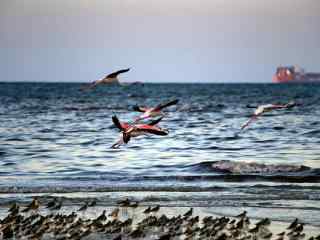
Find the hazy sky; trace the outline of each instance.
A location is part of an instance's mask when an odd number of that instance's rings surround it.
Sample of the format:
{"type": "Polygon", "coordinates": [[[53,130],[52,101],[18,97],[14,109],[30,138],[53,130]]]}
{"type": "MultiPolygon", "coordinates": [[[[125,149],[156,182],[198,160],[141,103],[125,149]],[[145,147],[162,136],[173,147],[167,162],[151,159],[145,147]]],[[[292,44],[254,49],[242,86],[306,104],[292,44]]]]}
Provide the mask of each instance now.
{"type": "Polygon", "coordinates": [[[269,82],[276,67],[281,64],[298,64],[310,71],[320,71],[320,0],[0,0],[0,81],[92,81],[121,68],[131,67],[132,71],[121,76],[124,81],[165,82],[269,82]]]}

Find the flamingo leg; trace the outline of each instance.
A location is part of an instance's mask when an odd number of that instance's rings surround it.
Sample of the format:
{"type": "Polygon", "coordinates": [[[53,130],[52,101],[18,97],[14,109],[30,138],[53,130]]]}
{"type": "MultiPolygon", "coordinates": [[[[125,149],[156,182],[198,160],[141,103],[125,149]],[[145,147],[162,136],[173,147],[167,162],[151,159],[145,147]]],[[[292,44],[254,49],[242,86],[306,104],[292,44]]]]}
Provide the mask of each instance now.
{"type": "Polygon", "coordinates": [[[257,116],[252,116],[247,122],[242,125],[241,130],[242,130],[247,127],[250,123],[257,119],[257,116]]]}
{"type": "Polygon", "coordinates": [[[111,146],[111,148],[115,149],[120,147],[124,142],[122,136],[121,139],[111,146]]]}

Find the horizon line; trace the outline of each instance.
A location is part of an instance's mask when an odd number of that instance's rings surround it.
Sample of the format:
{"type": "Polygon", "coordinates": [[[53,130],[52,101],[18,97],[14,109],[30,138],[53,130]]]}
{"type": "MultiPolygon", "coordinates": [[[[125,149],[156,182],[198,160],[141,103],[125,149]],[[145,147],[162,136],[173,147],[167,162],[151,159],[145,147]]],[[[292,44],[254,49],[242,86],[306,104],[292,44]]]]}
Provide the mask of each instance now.
{"type": "MultiPolygon", "coordinates": [[[[185,82],[151,82],[147,81],[149,82],[140,82],[137,84],[263,84],[270,83],[275,84],[272,82],[249,82],[225,82],[195,82],[191,81],[185,82]]],[[[6,81],[0,80],[0,83],[66,83],[85,84],[90,84],[90,82],[86,82],[70,81],[27,81],[6,81]]],[[[124,84],[132,84],[135,82],[121,82],[124,84]]]]}

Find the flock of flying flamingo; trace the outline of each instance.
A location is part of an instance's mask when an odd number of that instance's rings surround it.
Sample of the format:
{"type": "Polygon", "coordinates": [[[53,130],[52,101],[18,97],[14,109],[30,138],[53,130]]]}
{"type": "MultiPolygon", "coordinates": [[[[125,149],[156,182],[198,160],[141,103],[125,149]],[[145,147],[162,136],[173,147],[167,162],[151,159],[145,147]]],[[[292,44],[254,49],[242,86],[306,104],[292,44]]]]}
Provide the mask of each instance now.
{"type": "MultiPolygon", "coordinates": [[[[176,99],[153,107],[134,106],[132,110],[143,113],[139,117],[135,118],[132,123],[128,122],[121,122],[117,116],[112,116],[112,120],[115,126],[119,129],[122,134],[121,139],[111,146],[111,148],[118,148],[123,144],[127,144],[131,138],[136,137],[143,135],[151,134],[163,136],[168,135],[169,131],[158,126],[158,123],[162,120],[165,115],[162,110],[167,107],[177,104],[180,101],[176,99]],[[140,122],[147,119],[152,119],[150,123],[142,123],[140,122]],[[154,119],[155,117],[160,117],[156,119],[154,119]]],[[[241,130],[245,129],[250,123],[258,119],[258,117],[267,112],[275,110],[284,109],[288,109],[293,107],[298,104],[293,101],[286,104],[269,104],[257,106],[252,106],[248,105],[247,107],[256,109],[251,117],[241,126],[241,130]]],[[[128,72],[131,68],[127,68],[112,73],[99,80],[94,81],[88,85],[84,86],[82,90],[92,89],[99,85],[110,84],[116,84],[125,85],[118,80],[118,75],[128,72]]],[[[140,82],[135,82],[131,84],[136,84],[140,82]]]]}

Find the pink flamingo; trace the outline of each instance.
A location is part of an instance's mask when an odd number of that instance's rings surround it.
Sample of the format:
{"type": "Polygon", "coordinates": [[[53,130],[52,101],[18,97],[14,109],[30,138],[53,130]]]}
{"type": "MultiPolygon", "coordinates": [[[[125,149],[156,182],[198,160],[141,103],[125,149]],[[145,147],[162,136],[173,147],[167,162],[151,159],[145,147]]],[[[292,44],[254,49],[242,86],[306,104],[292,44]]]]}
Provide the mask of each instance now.
{"type": "Polygon", "coordinates": [[[165,108],[176,104],[180,101],[176,99],[176,100],[171,101],[163,104],[160,104],[155,107],[148,108],[146,107],[134,106],[132,110],[144,113],[139,117],[135,119],[135,122],[137,122],[143,119],[145,119],[158,116],[165,116],[165,114],[161,111],[165,108]]]}
{"type": "Polygon", "coordinates": [[[160,136],[168,135],[168,130],[164,129],[160,129],[162,128],[155,126],[163,119],[161,118],[157,119],[153,121],[148,124],[130,124],[126,122],[120,122],[118,118],[114,116],[113,115],[112,120],[115,126],[122,132],[122,136],[120,140],[114,144],[111,148],[118,148],[121,144],[125,143],[126,144],[130,141],[131,137],[137,137],[143,135],[149,134],[162,135],[160,136]]]}
{"type": "Polygon", "coordinates": [[[242,130],[246,127],[252,122],[255,120],[264,113],[267,112],[269,112],[273,110],[284,109],[290,108],[295,106],[297,104],[294,102],[290,102],[286,104],[271,104],[261,105],[257,107],[252,116],[246,123],[242,125],[241,130],[242,130]]]}

